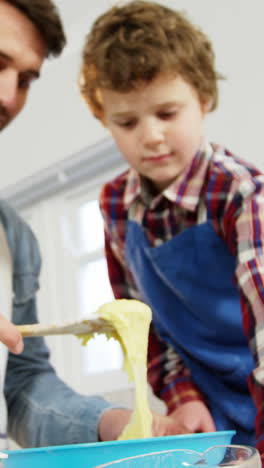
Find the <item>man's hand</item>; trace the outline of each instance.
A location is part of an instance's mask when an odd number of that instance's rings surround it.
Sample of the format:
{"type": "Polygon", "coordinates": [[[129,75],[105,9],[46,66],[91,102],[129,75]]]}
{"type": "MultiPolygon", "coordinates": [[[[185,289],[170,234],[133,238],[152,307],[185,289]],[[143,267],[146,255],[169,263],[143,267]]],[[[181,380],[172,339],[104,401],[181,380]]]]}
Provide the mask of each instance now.
{"type": "Polygon", "coordinates": [[[6,345],[9,350],[15,354],[19,354],[23,351],[24,347],[22,336],[14,325],[4,317],[0,315],[0,341],[5,345],[6,345]]]}
{"type": "Polygon", "coordinates": [[[182,405],[172,412],[169,416],[175,420],[177,424],[181,425],[187,429],[189,433],[202,432],[215,432],[216,428],[212,417],[206,405],[201,401],[192,401],[186,403],[182,405]]]}

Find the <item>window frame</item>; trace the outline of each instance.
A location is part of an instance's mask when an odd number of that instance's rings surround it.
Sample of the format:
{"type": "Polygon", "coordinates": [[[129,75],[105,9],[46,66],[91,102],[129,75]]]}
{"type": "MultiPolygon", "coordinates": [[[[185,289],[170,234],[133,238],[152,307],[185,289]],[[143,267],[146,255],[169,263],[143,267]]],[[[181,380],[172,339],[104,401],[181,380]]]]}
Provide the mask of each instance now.
{"type": "MultiPolygon", "coordinates": [[[[89,255],[79,250],[76,246],[76,229],[73,238],[66,238],[66,219],[75,226],[74,220],[77,207],[81,204],[97,197],[103,183],[117,175],[123,168],[114,168],[94,177],[92,181],[64,191],[40,201],[21,211],[22,217],[29,220],[38,239],[43,260],[38,297],[39,320],[44,323],[77,318],[73,312],[76,308],[76,295],[75,278],[80,262],[89,259],[89,255]]],[[[51,352],[51,360],[60,376],[78,391],[87,394],[98,394],[113,393],[131,389],[133,385],[128,379],[127,374],[122,370],[114,370],[93,374],[84,374],[81,367],[76,365],[77,362],[82,363],[82,348],[77,338],[72,336],[53,336],[46,338],[51,352]]]]}

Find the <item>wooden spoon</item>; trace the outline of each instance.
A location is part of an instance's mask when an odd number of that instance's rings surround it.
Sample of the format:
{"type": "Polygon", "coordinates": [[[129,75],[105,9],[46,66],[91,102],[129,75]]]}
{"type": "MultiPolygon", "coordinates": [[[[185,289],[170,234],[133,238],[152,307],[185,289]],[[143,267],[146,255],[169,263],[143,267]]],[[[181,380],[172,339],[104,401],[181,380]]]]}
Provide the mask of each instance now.
{"type": "Polygon", "coordinates": [[[20,332],[23,337],[45,336],[50,335],[68,334],[79,335],[90,335],[96,333],[112,334],[116,332],[114,328],[110,322],[104,319],[97,317],[78,321],[66,321],[50,324],[45,325],[37,323],[38,324],[20,325],[15,326],[20,332]]]}

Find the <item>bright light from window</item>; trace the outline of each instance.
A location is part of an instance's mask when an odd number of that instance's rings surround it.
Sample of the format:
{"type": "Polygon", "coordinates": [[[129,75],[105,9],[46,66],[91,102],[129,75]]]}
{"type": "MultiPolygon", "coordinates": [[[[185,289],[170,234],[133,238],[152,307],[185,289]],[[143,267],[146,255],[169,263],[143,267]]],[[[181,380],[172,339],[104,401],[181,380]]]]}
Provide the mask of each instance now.
{"type": "Polygon", "coordinates": [[[80,297],[81,305],[81,315],[86,317],[92,313],[96,311],[99,306],[105,303],[113,300],[113,295],[110,284],[108,278],[106,262],[105,258],[101,258],[94,261],[88,262],[81,266],[80,265],[79,276],[80,297]]]}
{"type": "MultiPolygon", "coordinates": [[[[104,257],[100,255],[97,259],[88,260],[80,264],[78,281],[81,316],[86,317],[95,312],[101,305],[114,299],[108,277],[106,261],[104,257]]],[[[112,339],[108,340],[105,335],[98,335],[89,341],[83,353],[84,359],[84,372],[90,374],[100,373],[111,370],[121,369],[123,362],[123,353],[120,345],[116,340],[112,339]]],[[[92,201],[82,206],[79,211],[81,245],[85,252],[92,253],[103,246],[103,225],[97,201],[92,201]]]]}
{"type": "Polygon", "coordinates": [[[103,220],[99,209],[98,200],[93,200],[80,206],[78,216],[79,214],[79,231],[80,247],[82,251],[91,252],[103,247],[104,245],[104,241],[103,220]]]}
{"type": "Polygon", "coordinates": [[[112,338],[108,340],[105,335],[97,335],[92,339],[88,342],[87,346],[84,350],[84,372],[88,374],[92,374],[101,373],[106,371],[115,370],[121,369],[123,364],[123,355],[122,351],[118,342],[112,338]]]}

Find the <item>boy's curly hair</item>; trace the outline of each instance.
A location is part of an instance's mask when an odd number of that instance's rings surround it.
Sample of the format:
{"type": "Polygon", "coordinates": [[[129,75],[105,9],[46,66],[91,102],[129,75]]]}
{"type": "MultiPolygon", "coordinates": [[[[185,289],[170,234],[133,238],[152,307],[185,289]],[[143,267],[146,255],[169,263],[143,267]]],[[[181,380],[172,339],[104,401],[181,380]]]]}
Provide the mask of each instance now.
{"type": "Polygon", "coordinates": [[[201,103],[210,100],[212,111],[216,108],[218,99],[217,80],[222,77],[214,70],[214,54],[211,43],[205,34],[197,27],[192,24],[183,13],[175,11],[159,4],[142,0],[134,0],[124,5],[115,5],[95,21],[89,34],[87,35],[83,51],[80,79],[81,92],[96,118],[103,120],[103,109],[100,99],[100,88],[105,88],[122,92],[133,90],[140,82],[151,82],[158,74],[167,72],[179,75],[197,90],[201,103]]]}

